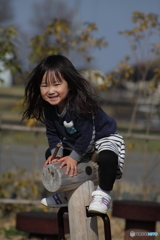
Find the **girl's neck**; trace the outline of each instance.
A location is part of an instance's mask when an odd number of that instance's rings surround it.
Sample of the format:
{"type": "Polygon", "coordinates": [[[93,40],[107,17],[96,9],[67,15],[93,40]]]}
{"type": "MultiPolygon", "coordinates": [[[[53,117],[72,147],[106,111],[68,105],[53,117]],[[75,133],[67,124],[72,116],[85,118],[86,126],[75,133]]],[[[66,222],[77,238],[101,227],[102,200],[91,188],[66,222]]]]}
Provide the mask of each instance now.
{"type": "Polygon", "coordinates": [[[58,115],[62,115],[65,110],[67,106],[67,103],[66,102],[60,105],[57,105],[56,109],[57,107],[57,111],[58,115]]]}
{"type": "Polygon", "coordinates": [[[59,115],[62,114],[63,110],[65,109],[65,105],[61,107],[57,106],[57,111],[59,115]]]}

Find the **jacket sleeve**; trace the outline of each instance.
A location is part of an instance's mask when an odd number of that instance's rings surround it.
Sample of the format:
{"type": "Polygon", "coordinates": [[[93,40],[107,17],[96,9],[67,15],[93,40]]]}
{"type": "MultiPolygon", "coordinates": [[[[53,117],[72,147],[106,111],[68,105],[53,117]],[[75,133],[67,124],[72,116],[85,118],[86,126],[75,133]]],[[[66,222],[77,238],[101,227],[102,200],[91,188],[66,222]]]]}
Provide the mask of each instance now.
{"type": "Polygon", "coordinates": [[[110,136],[110,134],[114,134],[115,133],[117,129],[117,125],[115,120],[107,115],[102,111],[100,111],[99,114],[98,118],[95,117],[94,119],[92,118],[83,120],[79,120],[78,127],[77,125],[78,132],[78,136],[74,146],[74,148],[70,155],[72,158],[78,161],[80,161],[85,154],[91,150],[93,151],[95,142],[95,139],[101,139],[101,138],[110,136]]]}
{"type": "Polygon", "coordinates": [[[52,156],[54,152],[57,144],[60,143],[61,143],[61,147],[60,147],[58,152],[57,155],[59,155],[63,156],[63,148],[60,137],[55,127],[53,118],[50,113],[49,111],[45,110],[44,111],[45,120],[46,130],[46,134],[48,141],[49,146],[52,156]]]}
{"type": "Polygon", "coordinates": [[[82,158],[90,148],[93,148],[93,144],[95,135],[94,124],[93,125],[93,120],[91,117],[90,119],[80,120],[79,119],[76,125],[77,133],[77,139],[74,145],[74,147],[70,155],[74,160],[80,161],[82,158]]]}

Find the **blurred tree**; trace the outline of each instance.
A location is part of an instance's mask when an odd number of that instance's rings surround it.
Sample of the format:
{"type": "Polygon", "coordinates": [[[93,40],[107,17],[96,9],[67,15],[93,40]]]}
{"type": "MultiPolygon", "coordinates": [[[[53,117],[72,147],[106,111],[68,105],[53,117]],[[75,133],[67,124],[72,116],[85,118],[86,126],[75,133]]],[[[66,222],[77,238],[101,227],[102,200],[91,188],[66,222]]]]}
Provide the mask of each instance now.
{"type": "MultiPolygon", "coordinates": [[[[160,102],[160,97],[159,93],[160,89],[160,44],[159,40],[160,30],[160,24],[159,15],[152,13],[145,14],[144,12],[134,11],[132,17],[132,21],[134,25],[132,29],[120,32],[120,34],[125,35],[129,43],[131,51],[131,57],[127,56],[118,64],[118,68],[112,73],[112,76],[108,76],[106,81],[115,82],[118,84],[124,81],[130,81],[135,82],[135,87],[134,97],[132,99],[134,106],[131,114],[130,121],[128,129],[128,135],[132,138],[132,133],[134,129],[135,123],[138,124],[137,113],[143,113],[144,118],[143,121],[143,130],[145,128],[146,140],[151,131],[151,127],[155,124],[155,119],[157,122],[157,131],[159,127],[160,114],[158,105],[160,102]],[[129,60],[133,60],[134,66],[129,65],[129,60]],[[151,76],[148,78],[149,74],[151,76]]],[[[150,176],[148,166],[148,158],[149,142],[147,139],[142,147],[144,152],[142,179],[144,189],[146,189],[146,182],[148,177],[150,176]]],[[[126,98],[127,102],[130,100],[126,98]]],[[[134,144],[130,143],[132,146],[134,144]]]]}
{"type": "MultiPolygon", "coordinates": [[[[14,17],[13,10],[12,12],[11,0],[4,0],[6,1],[0,0],[0,23],[1,21],[0,30],[0,50],[1,48],[0,55],[0,64],[1,62],[0,69],[0,73],[4,71],[2,70],[9,69],[13,75],[14,74],[17,72],[18,69],[20,72],[20,65],[17,58],[18,56],[17,36],[17,30],[15,26],[13,25],[8,25],[8,24],[14,17]]],[[[3,81],[2,77],[0,80],[1,81],[3,81]]]]}
{"type": "MultiPolygon", "coordinates": [[[[134,61],[135,62],[138,69],[139,79],[140,80],[146,79],[146,76],[149,69],[153,64],[154,63],[156,58],[160,58],[160,43],[153,43],[154,40],[155,42],[155,36],[159,36],[160,34],[160,25],[159,16],[156,14],[151,13],[147,14],[138,11],[134,11],[136,12],[133,12],[132,21],[133,22],[135,26],[130,30],[122,31],[119,33],[125,35],[129,41],[130,47],[134,61]]],[[[159,37],[158,40],[159,42],[159,37]]]]}
{"type": "Polygon", "coordinates": [[[146,112],[146,116],[148,124],[147,123],[146,133],[149,133],[150,126],[150,122],[152,115],[153,109],[155,102],[154,97],[157,87],[160,82],[160,72],[159,68],[160,52],[160,43],[153,43],[155,40],[155,36],[160,36],[160,26],[159,15],[151,13],[147,14],[137,11],[133,12],[132,21],[134,23],[134,27],[130,30],[122,31],[119,33],[126,36],[129,41],[130,47],[132,54],[134,60],[137,67],[138,73],[138,78],[140,82],[138,93],[131,117],[131,123],[128,132],[131,133],[133,128],[138,108],[140,102],[148,103],[152,105],[150,106],[146,112]],[[149,84],[146,82],[147,74],[151,67],[153,70],[153,76],[149,84]],[[155,61],[157,66],[155,68],[155,61]]]}
{"type": "Polygon", "coordinates": [[[69,20],[63,19],[55,19],[50,23],[49,23],[45,30],[43,34],[31,38],[30,45],[31,50],[30,57],[31,62],[36,63],[38,62],[45,56],[53,54],[61,54],[68,55],[72,53],[77,54],[82,54],[83,57],[86,62],[90,62],[93,58],[90,54],[89,49],[91,47],[96,47],[100,48],[106,46],[107,42],[102,38],[98,38],[94,37],[93,32],[93,31],[97,30],[97,28],[96,24],[92,23],[84,23],[81,29],[80,28],[75,31],[72,31],[72,24],[69,20]]]}
{"type": "MultiPolygon", "coordinates": [[[[123,60],[119,62],[117,68],[112,72],[108,74],[103,83],[98,87],[103,90],[106,89],[110,93],[106,95],[107,100],[111,99],[111,95],[114,91],[113,98],[114,100],[116,95],[114,89],[122,83],[129,81],[134,84],[134,98],[133,96],[129,99],[123,91],[123,101],[129,102],[134,104],[134,106],[131,110],[131,113],[129,125],[126,123],[128,127],[128,134],[132,139],[132,133],[138,124],[139,124],[137,116],[137,113],[143,114],[143,130],[145,129],[146,138],[150,134],[152,126],[159,128],[160,112],[159,113],[160,95],[160,44],[159,40],[160,30],[160,24],[159,15],[151,13],[147,14],[137,11],[133,12],[132,19],[134,26],[131,30],[121,31],[120,33],[127,37],[130,45],[131,52],[131,56],[125,56],[123,60]],[[130,64],[131,60],[135,63],[132,65],[130,64]]],[[[142,175],[143,185],[145,188],[146,181],[149,176],[147,167],[148,159],[148,147],[149,142],[147,139],[142,147],[144,152],[144,167],[142,175]]],[[[132,142],[129,142],[130,146],[134,146],[132,142]]]]}
{"type": "MultiPolygon", "coordinates": [[[[124,80],[140,82],[143,82],[143,84],[146,84],[146,79],[152,79],[152,90],[155,85],[154,90],[155,90],[160,80],[160,70],[159,66],[160,60],[160,43],[154,43],[154,41],[159,40],[160,30],[160,26],[159,15],[151,13],[147,14],[138,11],[134,11],[132,17],[132,21],[134,26],[131,30],[121,31],[119,33],[126,36],[128,40],[130,46],[131,52],[131,56],[125,56],[123,60],[118,63],[117,68],[113,72],[109,73],[103,85],[98,87],[103,89],[106,85],[111,87],[117,85],[124,80]],[[134,64],[130,65],[131,59],[134,64]],[[148,76],[149,71],[153,73],[148,76]]],[[[147,91],[148,88],[142,86],[142,92],[147,91]]]]}
{"type": "Polygon", "coordinates": [[[67,55],[70,59],[74,60],[74,64],[83,65],[80,67],[86,67],[86,61],[89,67],[91,60],[93,60],[92,56],[89,54],[90,50],[90,47],[99,47],[106,46],[108,43],[101,38],[97,39],[93,37],[93,31],[97,30],[97,26],[95,24],[87,23],[82,24],[76,21],[75,22],[76,16],[76,10],[69,7],[69,4],[64,1],[60,0],[49,0],[47,1],[43,0],[41,3],[37,2],[34,6],[34,16],[31,21],[34,32],[34,37],[31,39],[30,44],[31,52],[29,56],[32,63],[36,63],[40,61],[44,56],[51,54],[55,54],[59,53],[67,55]]]}
{"type": "MultiPolygon", "coordinates": [[[[17,31],[15,27],[11,25],[10,26],[3,27],[5,26],[0,26],[0,50],[1,48],[0,55],[0,61],[1,63],[0,72],[4,71],[2,70],[4,69],[9,69],[13,75],[18,69],[20,72],[20,65],[17,59],[17,48],[16,43],[17,31]]],[[[1,81],[3,80],[2,78],[1,81]]]]}
{"type": "Polygon", "coordinates": [[[74,9],[69,7],[69,4],[62,0],[43,0],[41,1],[36,1],[38,2],[33,1],[32,13],[30,21],[30,28],[28,32],[26,33],[22,28],[21,31],[21,39],[20,50],[21,54],[20,55],[20,59],[23,65],[23,68],[27,70],[30,65],[29,59],[28,58],[29,50],[28,45],[30,41],[30,38],[33,37],[41,35],[45,30],[46,29],[48,24],[52,22],[55,18],[59,19],[63,18],[71,21],[73,27],[74,23],[75,25],[74,16],[75,12],[74,9]]]}

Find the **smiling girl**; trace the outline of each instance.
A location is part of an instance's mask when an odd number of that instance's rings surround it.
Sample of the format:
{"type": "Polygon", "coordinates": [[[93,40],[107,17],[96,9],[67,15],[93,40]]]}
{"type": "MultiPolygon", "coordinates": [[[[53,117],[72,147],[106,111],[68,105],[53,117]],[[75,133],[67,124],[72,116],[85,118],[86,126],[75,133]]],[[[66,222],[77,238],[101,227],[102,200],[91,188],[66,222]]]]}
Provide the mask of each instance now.
{"type": "MultiPolygon", "coordinates": [[[[52,55],[45,58],[33,71],[28,78],[25,93],[25,110],[22,119],[27,119],[34,118],[46,124],[46,133],[48,140],[49,148],[46,152],[46,160],[44,167],[48,164],[56,162],[61,162],[60,168],[66,166],[66,173],[73,177],[77,174],[77,166],[79,162],[90,160],[95,150],[98,155],[97,163],[99,166],[99,185],[96,190],[92,193],[92,199],[89,208],[89,212],[97,212],[106,213],[109,207],[111,199],[110,193],[116,178],[121,178],[123,169],[124,157],[125,151],[123,137],[116,133],[117,127],[115,120],[107,115],[97,104],[97,98],[92,87],[86,79],[79,73],[68,59],[61,55],[52,55]],[[53,160],[53,154],[58,142],[62,144],[55,158],[53,160]]],[[[50,207],[61,207],[67,204],[65,193],[57,193],[47,198],[43,198],[41,202],[44,205],[50,207]]]]}

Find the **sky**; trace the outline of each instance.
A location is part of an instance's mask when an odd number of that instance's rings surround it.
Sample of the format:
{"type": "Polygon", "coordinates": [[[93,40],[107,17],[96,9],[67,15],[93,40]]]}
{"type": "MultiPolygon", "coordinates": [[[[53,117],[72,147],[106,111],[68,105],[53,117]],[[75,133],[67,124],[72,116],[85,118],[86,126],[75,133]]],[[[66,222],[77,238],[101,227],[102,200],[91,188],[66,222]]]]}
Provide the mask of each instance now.
{"type": "MultiPolygon", "coordinates": [[[[96,33],[96,37],[103,37],[110,44],[106,47],[101,50],[95,50],[93,53],[95,60],[94,64],[95,68],[104,72],[108,72],[116,68],[119,61],[122,60],[125,55],[130,55],[130,51],[127,39],[123,36],[118,34],[119,31],[130,29],[134,26],[131,21],[131,18],[133,11],[140,11],[146,13],[153,13],[160,14],[160,0],[65,0],[69,6],[75,8],[75,21],[86,22],[92,22],[96,23],[98,27],[98,31],[96,33]]],[[[30,32],[30,20],[33,13],[32,7],[34,2],[40,2],[43,0],[12,0],[12,4],[15,16],[14,22],[23,28],[26,32],[30,32]]]]}

